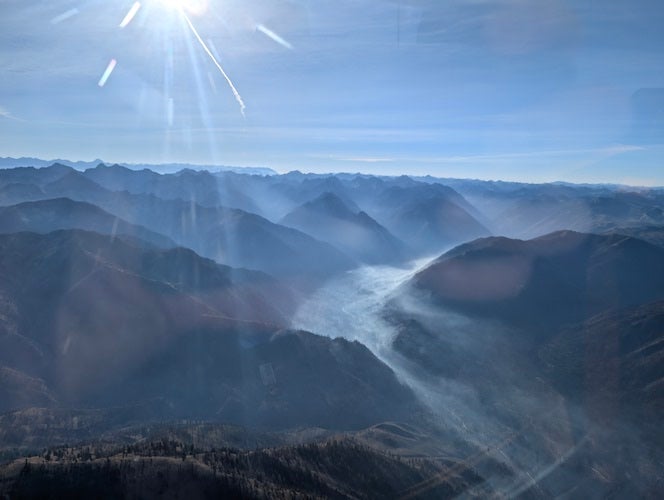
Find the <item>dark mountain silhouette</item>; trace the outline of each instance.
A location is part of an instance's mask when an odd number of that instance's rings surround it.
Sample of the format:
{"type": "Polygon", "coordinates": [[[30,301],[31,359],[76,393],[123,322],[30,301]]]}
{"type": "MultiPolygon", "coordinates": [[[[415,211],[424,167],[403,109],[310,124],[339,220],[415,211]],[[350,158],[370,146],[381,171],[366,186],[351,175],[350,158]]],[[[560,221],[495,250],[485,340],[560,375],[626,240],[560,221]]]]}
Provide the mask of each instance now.
{"type": "Polygon", "coordinates": [[[458,247],[445,254],[415,276],[413,283],[417,288],[429,291],[438,302],[468,315],[500,319],[509,324],[535,331],[553,331],[565,324],[577,322],[606,310],[631,306],[664,297],[664,249],[634,238],[618,235],[594,235],[564,231],[527,241],[498,238],[484,238],[458,247]]]}
{"type": "Polygon", "coordinates": [[[46,233],[61,229],[79,229],[93,231],[103,234],[131,236],[164,248],[177,246],[172,240],[140,226],[134,225],[116,217],[89,203],[74,201],[67,198],[52,199],[23,203],[7,207],[0,207],[0,233],[27,231],[46,233]]]}
{"type": "Polygon", "coordinates": [[[396,263],[404,260],[406,256],[406,246],[367,214],[361,211],[355,211],[348,207],[337,195],[327,192],[293,210],[280,221],[283,225],[298,229],[320,240],[331,244],[359,261],[371,264],[388,263],[396,263]]]}
{"type": "Polygon", "coordinates": [[[364,446],[347,437],[339,437],[318,442],[264,449],[243,450],[229,447],[214,449],[191,445],[178,439],[159,439],[123,446],[98,443],[76,447],[51,447],[42,455],[15,461],[0,468],[4,480],[0,484],[0,494],[10,497],[120,498],[154,496],[158,492],[178,497],[204,498],[352,498],[356,499],[393,498],[408,495],[423,499],[455,498],[473,486],[479,486],[485,495],[490,495],[491,489],[475,471],[452,460],[405,459],[364,446]]]}

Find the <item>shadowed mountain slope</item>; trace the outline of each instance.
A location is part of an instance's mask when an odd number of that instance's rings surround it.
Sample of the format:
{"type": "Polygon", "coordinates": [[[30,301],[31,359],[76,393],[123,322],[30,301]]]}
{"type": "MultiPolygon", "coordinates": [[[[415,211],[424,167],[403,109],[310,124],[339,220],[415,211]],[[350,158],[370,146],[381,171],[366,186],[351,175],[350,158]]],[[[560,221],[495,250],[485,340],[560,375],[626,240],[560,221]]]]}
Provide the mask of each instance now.
{"type": "Polygon", "coordinates": [[[395,379],[394,373],[361,344],[329,339],[302,332],[279,331],[292,304],[289,290],[264,274],[221,266],[186,249],[160,250],[131,241],[80,231],[58,231],[44,235],[23,232],[0,236],[0,391],[3,395],[2,411],[37,405],[116,407],[163,400],[162,417],[210,418],[267,427],[321,425],[336,428],[359,428],[388,418],[407,418],[417,406],[413,395],[395,379]]]}

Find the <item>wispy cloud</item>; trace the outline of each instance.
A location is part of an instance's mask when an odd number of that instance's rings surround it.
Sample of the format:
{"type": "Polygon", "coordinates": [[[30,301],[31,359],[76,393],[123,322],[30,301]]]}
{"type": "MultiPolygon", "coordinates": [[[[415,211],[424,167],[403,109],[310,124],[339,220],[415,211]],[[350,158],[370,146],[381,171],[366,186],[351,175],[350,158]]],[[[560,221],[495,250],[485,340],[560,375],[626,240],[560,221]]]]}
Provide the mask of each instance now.
{"type": "Polygon", "coordinates": [[[24,122],[26,120],[24,120],[13,115],[9,110],[2,106],[0,106],[0,119],[2,118],[7,119],[24,122]]]}
{"type": "Polygon", "coordinates": [[[353,157],[349,158],[335,158],[339,161],[350,162],[373,163],[381,163],[392,162],[396,160],[394,158],[376,157],[353,157]]]}
{"type": "Polygon", "coordinates": [[[566,156],[585,154],[594,154],[610,156],[631,152],[644,150],[645,148],[641,146],[620,144],[597,148],[573,149],[547,150],[520,152],[512,152],[491,154],[473,155],[458,155],[430,157],[396,158],[391,161],[425,162],[438,163],[467,163],[525,158],[540,158],[566,156]]]}

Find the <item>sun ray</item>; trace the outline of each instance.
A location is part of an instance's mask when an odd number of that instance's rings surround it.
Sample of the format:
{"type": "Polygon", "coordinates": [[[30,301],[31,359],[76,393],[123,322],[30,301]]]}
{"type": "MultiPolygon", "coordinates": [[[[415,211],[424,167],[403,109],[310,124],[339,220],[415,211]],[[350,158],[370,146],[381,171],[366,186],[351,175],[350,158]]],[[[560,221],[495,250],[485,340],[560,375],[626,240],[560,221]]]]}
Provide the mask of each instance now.
{"type": "Polygon", "coordinates": [[[215,65],[228,84],[240,108],[240,112],[245,116],[245,104],[240,94],[232,81],[221,65],[201,37],[188,16],[182,9],[179,9],[180,14],[182,15],[198,42],[215,65]]]}

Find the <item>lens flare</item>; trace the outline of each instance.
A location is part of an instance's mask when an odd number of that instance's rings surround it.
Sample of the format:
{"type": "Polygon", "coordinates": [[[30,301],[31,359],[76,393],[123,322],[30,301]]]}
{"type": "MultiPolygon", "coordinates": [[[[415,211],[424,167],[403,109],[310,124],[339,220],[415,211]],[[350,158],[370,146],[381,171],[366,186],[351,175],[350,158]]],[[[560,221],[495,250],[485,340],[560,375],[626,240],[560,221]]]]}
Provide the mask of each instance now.
{"type": "Polygon", "coordinates": [[[98,86],[103,88],[105,84],[115,68],[117,63],[116,59],[111,59],[100,79],[98,82],[98,86]]]}
{"type": "MultiPolygon", "coordinates": [[[[245,105],[243,100],[233,82],[220,63],[218,55],[215,55],[201,37],[191,20],[189,15],[201,15],[208,9],[208,0],[152,0],[152,5],[157,5],[161,7],[175,12],[180,15],[197,41],[223,77],[226,81],[234,97],[240,108],[240,112],[244,116],[245,105]]],[[[141,8],[141,3],[136,0],[119,24],[120,29],[127,27],[135,17],[141,8]]],[[[115,67],[116,63],[115,59],[113,59],[97,84],[103,88],[115,67]]],[[[169,102],[170,106],[168,111],[169,125],[172,125],[172,100],[169,102]]],[[[279,37],[268,30],[264,32],[276,40],[279,37]]],[[[280,43],[288,45],[286,41],[280,43]]]]}
{"type": "Polygon", "coordinates": [[[140,2],[135,2],[127,13],[126,15],[121,22],[119,26],[120,28],[124,28],[129,25],[139,10],[140,10],[141,6],[140,2]]]}

